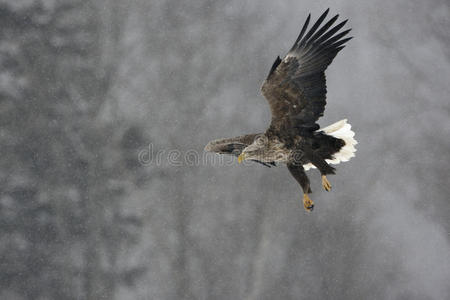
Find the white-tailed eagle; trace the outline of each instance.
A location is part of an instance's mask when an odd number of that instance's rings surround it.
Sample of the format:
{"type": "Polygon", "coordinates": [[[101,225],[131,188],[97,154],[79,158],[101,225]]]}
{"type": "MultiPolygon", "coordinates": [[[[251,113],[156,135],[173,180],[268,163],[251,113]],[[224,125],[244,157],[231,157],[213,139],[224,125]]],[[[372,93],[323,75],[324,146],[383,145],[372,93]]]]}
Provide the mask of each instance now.
{"type": "Polygon", "coordinates": [[[336,164],[348,160],[354,156],[356,140],[350,126],[345,119],[320,130],[316,122],[323,114],[326,103],[326,88],[325,71],[337,54],[352,37],[344,37],[349,33],[350,29],[339,32],[347,22],[346,20],[332,27],[338,18],[338,14],[323,24],[330,9],[327,9],[308,31],[310,16],[309,14],[295,43],[284,58],[277,57],[261,89],[262,93],[269,103],[272,115],[272,119],[269,127],[264,133],[244,135],[239,137],[214,140],[207,144],[205,151],[234,155],[238,157],[238,161],[249,160],[259,162],[266,166],[273,166],[277,163],[285,163],[293,177],[297,180],[303,190],[303,206],[308,211],[312,211],[314,204],[307,194],[311,193],[310,182],[304,170],[316,167],[322,175],[322,184],[325,190],[330,191],[331,186],[325,175],[334,174],[335,170],[330,164],[336,164]]]}

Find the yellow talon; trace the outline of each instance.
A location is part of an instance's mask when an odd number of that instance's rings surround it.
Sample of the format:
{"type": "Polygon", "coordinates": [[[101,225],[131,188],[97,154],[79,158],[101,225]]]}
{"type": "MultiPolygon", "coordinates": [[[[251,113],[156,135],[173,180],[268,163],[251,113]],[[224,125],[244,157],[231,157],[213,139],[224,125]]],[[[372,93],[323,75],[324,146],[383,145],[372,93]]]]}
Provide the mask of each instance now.
{"type": "Polygon", "coordinates": [[[303,197],[303,204],[306,211],[310,212],[312,211],[314,207],[314,203],[309,197],[307,194],[304,194],[303,197]]]}
{"type": "Polygon", "coordinates": [[[322,185],[325,190],[329,192],[330,190],[331,192],[331,185],[327,179],[325,175],[322,175],[322,185]]]}
{"type": "Polygon", "coordinates": [[[245,159],[245,155],[246,154],[242,153],[238,156],[238,162],[239,164],[243,162],[245,159]]]}

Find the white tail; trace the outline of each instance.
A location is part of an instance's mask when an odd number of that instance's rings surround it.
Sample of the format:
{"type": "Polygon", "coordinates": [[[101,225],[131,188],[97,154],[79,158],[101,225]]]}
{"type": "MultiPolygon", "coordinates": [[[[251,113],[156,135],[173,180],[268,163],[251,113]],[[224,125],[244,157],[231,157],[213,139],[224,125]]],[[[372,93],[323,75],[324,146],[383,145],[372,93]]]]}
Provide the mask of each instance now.
{"type": "MultiPolygon", "coordinates": [[[[338,164],[341,162],[349,161],[353,157],[355,156],[356,148],[353,146],[357,144],[357,142],[354,138],[355,133],[351,129],[351,125],[347,123],[347,118],[330,125],[325,128],[317,130],[322,131],[326,134],[344,140],[345,144],[338,153],[334,154],[332,159],[326,159],[326,162],[332,164],[338,164]]],[[[303,165],[306,171],[316,167],[310,163],[303,165]]]]}

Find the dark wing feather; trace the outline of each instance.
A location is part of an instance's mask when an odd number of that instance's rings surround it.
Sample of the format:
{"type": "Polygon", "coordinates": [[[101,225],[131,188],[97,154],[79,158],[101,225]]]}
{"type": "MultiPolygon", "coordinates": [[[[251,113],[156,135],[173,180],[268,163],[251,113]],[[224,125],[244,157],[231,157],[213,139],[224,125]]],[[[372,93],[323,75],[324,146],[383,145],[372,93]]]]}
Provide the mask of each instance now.
{"type": "MultiPolygon", "coordinates": [[[[236,157],[240,155],[244,148],[245,148],[254,142],[256,136],[262,135],[260,134],[248,134],[250,135],[245,135],[232,138],[227,138],[215,140],[210,142],[206,145],[204,150],[208,152],[214,152],[220,154],[228,154],[236,156],[236,157]]],[[[261,164],[268,167],[275,166],[275,163],[271,162],[272,163],[267,163],[256,160],[251,160],[261,164]]]]}
{"type": "Polygon", "coordinates": [[[261,89],[263,94],[270,104],[272,115],[271,129],[280,132],[300,134],[305,130],[316,130],[318,126],[314,123],[323,115],[326,103],[326,82],[324,72],[337,54],[351,38],[343,38],[351,29],[335,34],[348,22],[346,20],[332,27],[338,18],[338,14],[321,26],[329,11],[328,8],[319,18],[307,32],[310,19],[309,15],[295,43],[283,60],[276,60],[270,72],[261,89]]]}

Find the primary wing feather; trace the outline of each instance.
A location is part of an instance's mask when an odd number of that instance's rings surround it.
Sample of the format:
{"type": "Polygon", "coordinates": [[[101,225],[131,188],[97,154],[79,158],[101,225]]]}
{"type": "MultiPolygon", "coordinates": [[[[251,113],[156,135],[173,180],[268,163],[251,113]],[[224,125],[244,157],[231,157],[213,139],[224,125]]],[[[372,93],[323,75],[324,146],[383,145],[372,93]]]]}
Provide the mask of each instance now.
{"type": "Polygon", "coordinates": [[[332,27],[338,18],[338,14],[321,26],[328,13],[328,8],[312,26],[307,32],[310,19],[310,14],[303,26],[299,35],[293,46],[283,60],[277,59],[272,67],[270,72],[261,89],[271,108],[272,116],[271,128],[278,132],[288,132],[306,129],[317,129],[315,122],[323,115],[326,103],[326,82],[324,72],[337,54],[351,38],[344,38],[351,29],[335,34],[346,24],[346,20],[332,27]]]}

